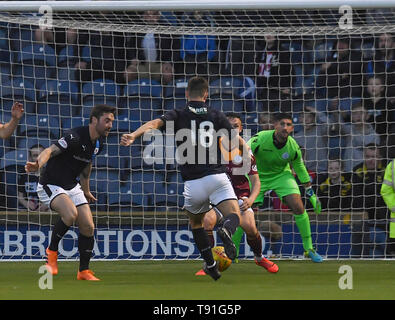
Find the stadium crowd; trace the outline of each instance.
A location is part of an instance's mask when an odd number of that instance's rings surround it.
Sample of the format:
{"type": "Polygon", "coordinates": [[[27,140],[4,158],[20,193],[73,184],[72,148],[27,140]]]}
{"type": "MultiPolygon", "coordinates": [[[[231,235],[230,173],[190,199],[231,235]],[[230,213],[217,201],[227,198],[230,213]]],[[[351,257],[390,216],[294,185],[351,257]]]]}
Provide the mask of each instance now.
{"type": "MultiPolygon", "coordinates": [[[[238,112],[243,120],[243,126],[253,136],[257,131],[271,129],[271,116],[278,111],[292,113],[295,125],[294,137],[304,150],[306,164],[324,210],[347,211],[366,211],[368,215],[353,231],[353,256],[383,256],[386,249],[389,212],[380,194],[385,167],[395,154],[395,37],[390,33],[344,36],[306,36],[282,37],[274,35],[254,36],[172,35],[168,34],[91,31],[71,29],[41,29],[34,26],[0,23],[1,112],[0,122],[9,122],[11,108],[15,100],[24,104],[25,115],[11,139],[2,140],[0,146],[2,186],[0,205],[8,210],[25,209],[38,210],[37,197],[34,193],[34,181],[20,171],[33,149],[46,147],[65,130],[87,123],[91,108],[99,103],[117,106],[118,114],[106,148],[96,159],[96,168],[92,173],[92,186],[98,195],[97,210],[124,210],[153,208],[164,211],[180,208],[182,201],[181,180],[173,164],[147,164],[142,157],[143,141],[127,150],[119,146],[119,133],[132,131],[146,121],[168,110],[185,105],[185,89],[189,76],[198,75],[206,77],[210,84],[209,104],[224,111],[238,112]],[[372,244],[362,248],[361,242],[372,244]]],[[[212,26],[218,23],[212,16],[198,12],[171,14],[148,10],[139,17],[144,25],[175,25],[212,26]]],[[[287,210],[273,194],[264,203],[265,208],[287,210]]]]}

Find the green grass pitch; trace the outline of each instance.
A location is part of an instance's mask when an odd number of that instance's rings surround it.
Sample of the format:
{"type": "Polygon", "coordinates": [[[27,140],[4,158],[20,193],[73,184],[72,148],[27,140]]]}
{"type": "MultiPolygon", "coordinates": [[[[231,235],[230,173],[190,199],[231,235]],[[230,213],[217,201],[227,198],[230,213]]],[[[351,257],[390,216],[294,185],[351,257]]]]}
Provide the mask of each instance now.
{"type": "Polygon", "coordinates": [[[270,274],[250,260],[244,260],[232,265],[228,270],[222,273],[222,278],[215,282],[209,276],[194,276],[195,272],[201,268],[202,261],[91,261],[91,267],[102,281],[98,282],[76,281],[78,262],[59,262],[59,274],[53,278],[53,289],[41,290],[38,285],[40,277],[39,268],[44,262],[0,262],[0,300],[56,299],[123,300],[196,300],[200,299],[243,300],[280,300],[284,299],[297,300],[310,299],[308,300],[375,299],[395,299],[395,261],[325,261],[321,264],[316,264],[309,261],[293,261],[283,260],[277,261],[280,271],[276,274],[270,274]],[[352,269],[352,289],[339,289],[339,280],[343,275],[338,272],[341,265],[349,265],[352,269]]]}

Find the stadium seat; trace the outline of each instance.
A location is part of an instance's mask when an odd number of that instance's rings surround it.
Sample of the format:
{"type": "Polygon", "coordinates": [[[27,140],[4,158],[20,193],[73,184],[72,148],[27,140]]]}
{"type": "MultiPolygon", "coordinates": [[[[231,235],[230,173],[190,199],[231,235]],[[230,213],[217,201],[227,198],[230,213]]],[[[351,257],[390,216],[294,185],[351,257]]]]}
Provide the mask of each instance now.
{"type": "Polygon", "coordinates": [[[35,44],[24,47],[17,55],[16,60],[17,64],[13,71],[14,74],[31,79],[29,80],[35,84],[35,88],[39,89],[48,79],[50,79],[56,68],[56,55],[54,50],[51,46],[43,44],[35,44]]]}
{"type": "Polygon", "coordinates": [[[121,88],[114,81],[106,79],[97,79],[91,82],[83,83],[82,87],[81,97],[83,106],[93,106],[99,104],[108,104],[113,106],[117,106],[118,102],[117,103],[118,98],[121,94],[121,88]]]}
{"type": "Polygon", "coordinates": [[[236,77],[223,76],[211,81],[209,87],[209,98],[221,97],[232,98],[234,99],[240,97],[240,92],[244,91],[244,82],[242,78],[236,77]]]}
{"type": "Polygon", "coordinates": [[[0,63],[10,63],[11,59],[10,45],[9,38],[9,28],[8,23],[4,22],[1,22],[0,25],[0,63]]]}
{"type": "Polygon", "coordinates": [[[119,193],[111,192],[108,196],[108,207],[109,211],[132,211],[133,209],[142,210],[144,206],[143,196],[140,189],[139,190],[139,185],[132,186],[131,182],[126,182],[121,185],[119,189],[119,193]]]}
{"type": "Polygon", "coordinates": [[[167,178],[166,185],[166,193],[167,197],[166,202],[168,207],[173,210],[177,210],[182,207],[183,207],[184,201],[183,193],[184,183],[182,179],[180,174],[177,172],[173,172],[175,173],[169,173],[167,178]]]}
{"type": "Polygon", "coordinates": [[[164,102],[164,111],[167,111],[175,109],[180,109],[185,107],[187,103],[187,99],[179,98],[175,98],[173,99],[166,99],[164,102]]]}
{"type": "MultiPolygon", "coordinates": [[[[124,89],[124,95],[126,98],[126,102],[129,109],[141,110],[145,113],[141,116],[143,117],[150,111],[162,112],[162,87],[160,83],[156,81],[148,79],[141,79],[132,81],[127,84],[124,89]]],[[[152,120],[152,114],[147,116],[147,120],[152,120]]]]}
{"type": "Polygon", "coordinates": [[[107,137],[105,144],[104,142],[103,150],[96,156],[95,163],[95,167],[106,167],[118,170],[119,171],[128,167],[127,162],[128,164],[129,152],[128,147],[122,147],[119,145],[120,137],[118,134],[112,134],[107,137]]]}
{"type": "Polygon", "coordinates": [[[225,112],[244,112],[245,108],[244,103],[245,103],[245,99],[241,97],[241,93],[245,90],[244,87],[245,87],[243,78],[233,77],[221,77],[210,82],[209,91],[209,103],[212,107],[225,112]]]}
{"type": "Polygon", "coordinates": [[[23,166],[15,166],[11,165],[4,168],[2,174],[2,180],[0,183],[4,184],[5,188],[5,193],[6,197],[5,198],[6,202],[5,205],[8,210],[16,210],[18,207],[18,174],[23,171],[23,166]]]}
{"type": "Polygon", "coordinates": [[[121,185],[119,193],[110,193],[108,201],[110,211],[127,210],[133,209],[138,210],[153,210],[149,206],[149,197],[144,194],[143,180],[142,175],[142,171],[132,171],[130,178],[130,180],[121,185]]]}
{"type": "Polygon", "coordinates": [[[69,81],[65,80],[47,80],[40,88],[38,94],[38,101],[53,102],[61,104],[65,104],[69,105],[78,103],[78,98],[79,90],[78,85],[74,82],[69,81]]]}
{"type": "Polygon", "coordinates": [[[34,36],[34,29],[29,25],[13,25],[9,27],[9,29],[10,47],[12,51],[16,53],[22,51],[20,50],[24,47],[30,46],[33,44],[34,36]]]}
{"type": "Polygon", "coordinates": [[[15,167],[19,166],[23,168],[26,163],[27,159],[27,150],[17,149],[19,150],[8,151],[10,152],[5,153],[3,158],[1,159],[0,164],[0,169],[4,169],[4,168],[13,166],[15,167]]]}
{"type": "Polygon", "coordinates": [[[75,107],[73,105],[67,104],[51,103],[43,102],[39,102],[36,108],[37,114],[50,115],[54,115],[60,117],[71,117],[73,116],[75,107]]]}
{"type": "Polygon", "coordinates": [[[98,200],[97,206],[97,210],[106,211],[107,207],[108,196],[110,192],[117,192],[116,185],[119,185],[119,178],[118,171],[105,168],[97,168],[93,167],[90,177],[90,186],[92,191],[98,200]]]}
{"type": "Polygon", "coordinates": [[[115,132],[109,133],[111,134],[107,137],[105,145],[108,156],[108,157],[112,158],[112,160],[108,160],[113,163],[114,168],[119,168],[123,169],[128,167],[128,161],[130,157],[130,150],[131,146],[128,147],[120,146],[121,133],[120,135],[116,130],[115,132]]]}
{"type": "Polygon", "coordinates": [[[169,84],[164,87],[164,95],[163,93],[164,98],[181,98],[186,99],[185,92],[187,88],[188,84],[189,78],[176,78],[173,83],[169,84]]]}
{"type": "Polygon", "coordinates": [[[49,147],[55,140],[52,140],[48,138],[37,138],[31,137],[33,138],[21,138],[17,139],[17,145],[18,149],[25,150],[29,150],[33,145],[40,144],[45,148],[49,147]]]}
{"type": "Polygon", "coordinates": [[[29,115],[27,114],[21,122],[19,126],[19,135],[29,137],[27,136],[52,138],[54,139],[58,138],[60,133],[60,122],[59,118],[53,115],[49,116],[50,115],[39,115],[41,114],[29,115]]]}
{"type": "Polygon", "coordinates": [[[12,105],[16,101],[20,102],[24,104],[24,108],[26,113],[34,113],[36,109],[36,103],[35,105],[36,96],[36,92],[34,86],[31,82],[26,79],[19,77],[14,77],[9,82],[2,84],[1,91],[2,104],[3,110],[11,110],[12,105]]]}
{"type": "MultiPolygon", "coordinates": [[[[119,115],[118,113],[118,116],[114,119],[113,124],[112,130],[116,131],[117,132],[130,133],[128,132],[134,131],[131,126],[132,123],[131,122],[128,117],[128,114],[124,115],[126,114],[119,115]]],[[[136,128],[138,127],[133,127],[136,128]]]]}
{"type": "MultiPolygon", "coordinates": [[[[143,165],[143,151],[141,145],[137,144],[131,144],[133,145],[129,146],[130,155],[126,164],[130,169],[142,169],[143,165]]],[[[127,147],[123,147],[121,148],[125,148],[127,147]]]]}
{"type": "Polygon", "coordinates": [[[75,117],[62,117],[61,119],[61,123],[62,131],[69,130],[69,129],[78,127],[83,126],[88,124],[88,121],[81,117],[77,117],[73,116],[75,117]]]}
{"type": "Polygon", "coordinates": [[[229,112],[233,112],[240,113],[244,112],[244,101],[242,100],[222,99],[210,99],[207,103],[213,108],[219,110],[220,110],[225,113],[229,112]]]}
{"type": "Polygon", "coordinates": [[[58,54],[57,58],[57,65],[60,66],[67,67],[71,67],[75,65],[79,60],[78,46],[74,45],[67,45],[61,49],[58,54]]]}
{"type": "Polygon", "coordinates": [[[145,192],[146,189],[147,191],[148,186],[146,186],[147,180],[147,176],[144,176],[144,171],[134,170],[131,173],[130,178],[131,190],[133,197],[132,196],[133,203],[143,205],[145,209],[151,209],[153,208],[149,208],[150,202],[150,197],[145,192]]]}
{"type": "Polygon", "coordinates": [[[160,171],[155,170],[151,171],[144,171],[143,173],[144,189],[144,193],[149,196],[149,201],[152,205],[154,210],[159,211],[163,211],[167,210],[167,196],[166,192],[167,192],[165,181],[165,171],[160,171]]]}
{"type": "Polygon", "coordinates": [[[5,184],[6,198],[6,204],[7,210],[13,210],[17,208],[18,200],[17,201],[18,183],[18,174],[24,171],[24,166],[27,160],[27,150],[13,150],[5,153],[0,162],[0,169],[2,170],[3,178],[3,182],[0,182],[5,184]]]}
{"type": "Polygon", "coordinates": [[[163,96],[164,100],[163,107],[165,111],[170,110],[181,108],[185,107],[187,101],[185,93],[188,83],[189,78],[177,78],[172,84],[166,85],[163,89],[163,96]]]}
{"type": "Polygon", "coordinates": [[[36,63],[40,65],[52,66],[56,66],[56,55],[54,50],[50,45],[40,44],[37,43],[23,47],[17,56],[16,61],[21,63],[30,62],[36,63]]]}

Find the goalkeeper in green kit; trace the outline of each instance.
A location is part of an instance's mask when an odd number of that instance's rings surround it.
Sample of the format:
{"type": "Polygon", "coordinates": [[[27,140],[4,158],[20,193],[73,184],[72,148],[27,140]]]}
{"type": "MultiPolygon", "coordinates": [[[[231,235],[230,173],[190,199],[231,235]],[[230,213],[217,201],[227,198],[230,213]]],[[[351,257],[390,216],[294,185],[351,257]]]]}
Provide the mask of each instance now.
{"type": "Polygon", "coordinates": [[[258,171],[261,183],[261,191],[254,203],[256,206],[262,204],[265,192],[269,190],[274,190],[279,197],[293,212],[296,224],[301,235],[305,256],[310,258],[314,262],[323,262],[322,258],[315,250],[312,243],[311,232],[309,217],[304,207],[301,197],[299,187],[291,171],[290,164],[305,188],[307,195],[317,214],[321,212],[321,204],[311,188],[310,177],[304,164],[300,148],[296,141],[290,135],[294,128],[291,115],[279,113],[275,116],[274,130],[269,130],[261,131],[252,137],[248,142],[255,157],[258,171]]]}

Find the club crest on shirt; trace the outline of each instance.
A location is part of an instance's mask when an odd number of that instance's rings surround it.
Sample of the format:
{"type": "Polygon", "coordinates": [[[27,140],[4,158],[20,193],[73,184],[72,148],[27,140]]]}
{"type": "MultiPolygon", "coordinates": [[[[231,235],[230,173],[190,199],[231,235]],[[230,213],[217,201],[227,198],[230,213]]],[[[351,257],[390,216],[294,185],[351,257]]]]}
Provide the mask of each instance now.
{"type": "Polygon", "coordinates": [[[99,149],[97,146],[94,150],[94,154],[96,155],[98,153],[99,149]]]}
{"type": "Polygon", "coordinates": [[[284,159],[288,159],[289,158],[289,154],[286,152],[282,154],[282,158],[284,159]]]}
{"type": "Polygon", "coordinates": [[[63,136],[62,138],[58,140],[59,145],[63,148],[66,149],[67,149],[68,144],[67,143],[65,139],[64,138],[63,136]]]}

